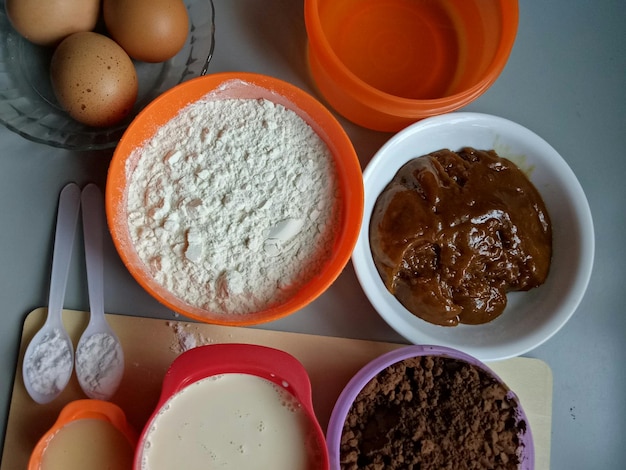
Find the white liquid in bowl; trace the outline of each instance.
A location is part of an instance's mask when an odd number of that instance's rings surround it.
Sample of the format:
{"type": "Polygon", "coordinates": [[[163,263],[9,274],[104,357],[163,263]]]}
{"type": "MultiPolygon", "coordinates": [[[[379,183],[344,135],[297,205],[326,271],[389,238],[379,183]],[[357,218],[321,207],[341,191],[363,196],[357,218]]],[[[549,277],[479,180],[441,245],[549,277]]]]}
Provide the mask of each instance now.
{"type": "Polygon", "coordinates": [[[169,399],[152,422],[142,444],[142,470],[156,470],[178,468],[188,470],[214,468],[233,469],[311,470],[315,468],[315,442],[311,423],[301,406],[289,392],[269,381],[254,375],[229,373],[200,380],[186,387],[169,399]]]}

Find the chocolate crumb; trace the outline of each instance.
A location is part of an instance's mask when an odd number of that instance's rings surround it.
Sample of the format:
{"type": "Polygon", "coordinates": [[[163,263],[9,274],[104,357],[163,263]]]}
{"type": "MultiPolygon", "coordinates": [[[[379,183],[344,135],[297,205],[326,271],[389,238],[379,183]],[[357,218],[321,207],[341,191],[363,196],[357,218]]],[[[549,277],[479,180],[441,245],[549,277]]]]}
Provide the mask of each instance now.
{"type": "Polygon", "coordinates": [[[521,445],[519,436],[526,432],[526,422],[519,419],[518,405],[511,397],[507,388],[482,369],[460,360],[438,356],[421,356],[400,361],[383,370],[366,385],[356,398],[347,416],[343,429],[340,451],[341,470],[384,470],[403,469],[407,470],[446,469],[519,469],[521,445]]]}

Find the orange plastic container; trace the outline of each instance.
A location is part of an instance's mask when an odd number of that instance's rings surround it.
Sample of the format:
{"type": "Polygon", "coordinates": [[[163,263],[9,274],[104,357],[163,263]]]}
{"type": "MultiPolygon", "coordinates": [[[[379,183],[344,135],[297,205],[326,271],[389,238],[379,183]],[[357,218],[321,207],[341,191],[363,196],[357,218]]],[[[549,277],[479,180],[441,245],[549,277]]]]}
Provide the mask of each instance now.
{"type": "MultiPolygon", "coordinates": [[[[130,455],[134,454],[138,439],[136,431],[130,426],[122,409],[113,403],[94,399],[85,399],[69,402],[61,411],[55,423],[50,429],[39,441],[31,454],[27,470],[41,470],[45,454],[51,442],[58,433],[62,432],[65,427],[81,420],[100,420],[110,424],[119,432],[121,436],[128,443],[130,455]]],[[[99,436],[85,436],[85,442],[94,442],[99,436]]],[[[102,468],[109,468],[107,462],[102,462],[102,468]]],[[[93,451],[89,449],[83,449],[83,453],[93,451]]],[[[75,443],[77,447],[81,443],[75,443]]],[[[63,452],[70,455],[70,452],[63,452]]],[[[96,454],[102,451],[94,452],[96,454]]],[[[58,468],[59,462],[56,462],[58,468]]]]}
{"type": "Polygon", "coordinates": [[[363,213],[364,195],[362,175],[359,160],[348,136],[331,112],[313,97],[302,90],[286,82],[268,76],[250,73],[218,73],[192,79],[167,91],[147,106],[128,127],[115,151],[109,168],[106,191],[106,211],[109,228],[117,250],[130,273],[145,290],[167,307],[190,318],[203,322],[225,325],[252,325],[275,320],[288,315],[304,307],[324,292],[335,280],[348,262],[357,240],[363,213]],[[126,203],[127,178],[128,174],[127,161],[133,150],[154,134],[157,129],[176,115],[182,108],[212,92],[212,99],[240,98],[245,99],[266,99],[282,105],[296,113],[313,128],[327,145],[333,155],[341,198],[341,214],[331,256],[318,275],[300,287],[296,294],[283,303],[259,311],[236,315],[217,314],[186,303],[167,290],[151,276],[135,250],[129,233],[126,203]]]}
{"type": "Polygon", "coordinates": [[[476,99],[494,83],[506,64],[516,36],[519,15],[517,0],[305,0],[305,13],[310,71],[319,91],[336,111],[357,124],[374,130],[395,132],[422,118],[456,110],[476,99]]]}

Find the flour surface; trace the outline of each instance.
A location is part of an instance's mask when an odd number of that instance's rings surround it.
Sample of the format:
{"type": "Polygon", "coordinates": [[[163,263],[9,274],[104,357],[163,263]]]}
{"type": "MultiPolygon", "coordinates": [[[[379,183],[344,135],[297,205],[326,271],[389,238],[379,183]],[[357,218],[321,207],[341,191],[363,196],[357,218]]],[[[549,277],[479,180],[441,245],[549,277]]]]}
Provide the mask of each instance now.
{"type": "Polygon", "coordinates": [[[305,282],[318,273],[330,255],[338,212],[335,169],[329,149],[311,127],[294,112],[264,99],[234,99],[218,100],[202,99],[185,108],[131,155],[127,168],[128,186],[127,203],[129,230],[135,249],[155,280],[190,305],[223,314],[244,314],[270,306],[289,297],[305,282]]]}

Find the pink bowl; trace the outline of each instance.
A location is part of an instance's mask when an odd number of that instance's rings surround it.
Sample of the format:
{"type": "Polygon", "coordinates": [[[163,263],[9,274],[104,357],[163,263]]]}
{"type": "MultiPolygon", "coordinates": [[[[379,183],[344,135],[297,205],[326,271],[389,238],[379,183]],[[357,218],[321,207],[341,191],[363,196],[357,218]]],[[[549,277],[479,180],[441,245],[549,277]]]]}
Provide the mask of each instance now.
{"type": "MultiPolygon", "coordinates": [[[[334,470],[340,470],[340,446],[344,423],[351,407],[355,399],[368,382],[379,373],[388,367],[403,360],[420,356],[437,356],[450,358],[468,363],[479,368],[502,384],[506,386],[500,377],[482,362],[472,356],[451,348],[440,346],[423,346],[411,345],[394,350],[378,357],[370,362],[357,372],[343,389],[333,409],[328,425],[326,437],[329,454],[330,468],[334,470]]],[[[516,403],[518,423],[522,421],[526,422],[526,430],[519,435],[521,452],[520,459],[520,470],[533,470],[535,457],[533,441],[528,419],[515,393],[509,390],[508,397],[516,403]]]]}
{"type": "Polygon", "coordinates": [[[153,422],[166,405],[169,399],[190,385],[208,377],[231,373],[237,373],[254,375],[274,383],[289,392],[299,402],[311,425],[317,450],[315,468],[321,470],[329,470],[327,451],[323,432],[313,409],[311,383],[305,368],[296,358],[281,350],[258,345],[234,343],[230,344],[214,344],[197,347],[184,352],[173,361],[165,375],[159,400],[153,413],[144,428],[138,443],[134,466],[136,470],[141,469],[145,441],[153,422]]]}

